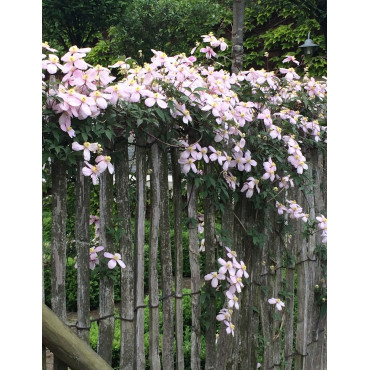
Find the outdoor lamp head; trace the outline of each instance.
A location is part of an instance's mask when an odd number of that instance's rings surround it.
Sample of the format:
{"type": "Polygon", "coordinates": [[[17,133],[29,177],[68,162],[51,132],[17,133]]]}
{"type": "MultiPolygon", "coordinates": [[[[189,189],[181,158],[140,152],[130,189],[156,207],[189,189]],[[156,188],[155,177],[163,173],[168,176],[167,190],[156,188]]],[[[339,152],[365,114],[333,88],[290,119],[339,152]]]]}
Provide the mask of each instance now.
{"type": "Polygon", "coordinates": [[[310,32],[308,33],[308,37],[303,44],[298,47],[304,48],[304,51],[305,55],[310,56],[313,54],[314,48],[320,46],[318,45],[313,43],[313,42],[310,38],[310,32]]]}

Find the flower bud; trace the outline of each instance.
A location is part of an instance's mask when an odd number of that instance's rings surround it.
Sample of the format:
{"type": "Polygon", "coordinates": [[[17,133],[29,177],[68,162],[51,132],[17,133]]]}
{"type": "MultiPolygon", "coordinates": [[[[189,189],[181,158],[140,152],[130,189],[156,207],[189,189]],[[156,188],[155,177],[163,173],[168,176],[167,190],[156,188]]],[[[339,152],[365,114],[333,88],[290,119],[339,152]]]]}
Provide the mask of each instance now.
{"type": "Polygon", "coordinates": [[[315,289],[319,289],[319,285],[315,285],[315,289]]]}

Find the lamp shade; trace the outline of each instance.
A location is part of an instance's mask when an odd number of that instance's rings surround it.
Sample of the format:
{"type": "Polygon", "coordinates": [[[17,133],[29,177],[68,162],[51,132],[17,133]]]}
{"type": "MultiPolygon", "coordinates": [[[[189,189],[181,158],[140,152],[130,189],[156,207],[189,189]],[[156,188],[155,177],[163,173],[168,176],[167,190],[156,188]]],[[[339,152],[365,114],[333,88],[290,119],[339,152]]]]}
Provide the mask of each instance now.
{"type": "Polygon", "coordinates": [[[305,55],[312,55],[315,47],[318,47],[319,45],[313,43],[312,39],[310,39],[310,32],[308,33],[308,37],[303,44],[298,47],[304,48],[304,51],[305,55]]]}

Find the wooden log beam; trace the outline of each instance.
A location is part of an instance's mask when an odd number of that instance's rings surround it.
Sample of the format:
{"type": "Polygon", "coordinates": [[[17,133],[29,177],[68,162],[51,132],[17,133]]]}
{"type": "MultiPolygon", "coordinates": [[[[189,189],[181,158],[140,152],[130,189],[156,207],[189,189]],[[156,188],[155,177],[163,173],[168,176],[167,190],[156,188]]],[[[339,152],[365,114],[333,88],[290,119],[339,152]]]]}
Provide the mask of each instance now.
{"type": "Polygon", "coordinates": [[[113,370],[105,361],[82,340],[74,333],[43,303],[42,306],[42,343],[53,352],[55,356],[61,360],[73,370],[113,370]]]}

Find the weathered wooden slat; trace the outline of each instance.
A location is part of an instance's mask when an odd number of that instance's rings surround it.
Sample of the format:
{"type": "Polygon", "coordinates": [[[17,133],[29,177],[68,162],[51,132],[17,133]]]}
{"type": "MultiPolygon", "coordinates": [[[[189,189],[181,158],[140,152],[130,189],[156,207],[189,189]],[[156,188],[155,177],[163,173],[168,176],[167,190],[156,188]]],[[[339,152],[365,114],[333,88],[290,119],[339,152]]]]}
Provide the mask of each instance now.
{"type": "MultiPolygon", "coordinates": [[[[216,270],[215,261],[215,211],[213,201],[213,189],[208,188],[207,191],[207,195],[204,200],[204,227],[205,249],[205,256],[206,260],[205,265],[206,272],[210,273],[216,270]]],[[[205,334],[206,346],[206,357],[205,370],[211,370],[215,369],[217,356],[216,355],[216,347],[215,343],[216,337],[216,319],[215,321],[216,313],[216,302],[213,289],[209,281],[206,285],[206,293],[208,293],[209,297],[207,304],[207,316],[210,324],[205,334]]],[[[204,173],[207,176],[212,176],[212,171],[213,167],[212,164],[208,164],[205,168],[204,173]]]]}
{"type": "MultiPolygon", "coordinates": [[[[306,261],[297,265],[297,271],[298,281],[297,290],[298,308],[296,338],[296,346],[297,354],[295,357],[295,368],[299,370],[308,370],[307,354],[308,348],[308,344],[312,341],[311,324],[313,317],[314,287],[314,268],[313,264],[318,262],[309,261],[308,259],[314,259],[314,252],[316,245],[315,236],[305,236],[300,232],[301,236],[297,250],[297,262],[306,261]]],[[[315,203],[312,188],[307,191],[301,192],[298,195],[297,203],[301,205],[304,210],[308,213],[311,219],[315,219],[315,203]]],[[[307,152],[308,169],[305,174],[311,179],[313,174],[313,164],[311,160],[311,153],[307,152]]],[[[303,230],[302,226],[298,227],[303,230]]]]}
{"type": "Polygon", "coordinates": [[[151,146],[151,164],[150,187],[150,226],[149,249],[149,300],[151,307],[149,313],[149,363],[151,369],[160,369],[159,344],[159,299],[158,276],[158,244],[159,236],[160,214],[160,158],[159,154],[158,143],[154,142],[151,146]]]}
{"type": "MultiPolygon", "coordinates": [[[[189,258],[191,273],[191,288],[192,294],[200,291],[201,284],[200,279],[199,252],[199,243],[196,223],[197,217],[197,198],[198,188],[193,180],[189,179],[187,186],[188,208],[188,218],[193,221],[188,224],[189,234],[189,258]]],[[[193,294],[191,300],[192,312],[192,322],[191,345],[191,370],[200,370],[200,352],[201,344],[200,342],[201,338],[200,317],[201,311],[200,298],[200,294],[193,294]]]]}
{"type": "Polygon", "coordinates": [[[90,178],[83,175],[82,170],[84,166],[84,161],[79,159],[77,167],[75,190],[76,193],[75,202],[76,209],[75,214],[75,235],[77,255],[77,328],[78,326],[77,333],[79,337],[89,344],[90,340],[90,333],[89,329],[90,325],[90,280],[89,259],[90,237],[89,223],[90,205],[90,178]]]}
{"type": "MultiPolygon", "coordinates": [[[[294,306],[296,297],[295,296],[295,273],[296,251],[299,239],[297,233],[293,232],[291,236],[283,236],[286,244],[287,258],[286,266],[287,266],[285,275],[286,291],[289,295],[285,299],[285,319],[284,342],[284,355],[285,361],[284,370],[291,370],[293,363],[293,357],[292,355],[294,351],[293,342],[295,330],[294,329],[294,306]]],[[[288,192],[288,199],[295,199],[298,189],[294,188],[295,189],[288,192]]]]}
{"type": "MultiPolygon", "coordinates": [[[[182,231],[182,207],[181,174],[181,169],[178,162],[179,152],[177,148],[171,148],[172,180],[173,178],[173,205],[174,211],[173,215],[174,219],[174,233],[175,255],[175,294],[178,298],[182,296],[183,276],[183,254],[182,231]]],[[[176,348],[177,370],[184,370],[184,365],[183,332],[183,310],[182,299],[175,299],[175,324],[176,348]]]]}
{"type": "MultiPolygon", "coordinates": [[[[113,229],[113,176],[106,170],[100,177],[100,198],[99,202],[100,210],[100,243],[104,248],[104,252],[114,253],[113,235],[108,231],[113,229]]],[[[112,316],[99,321],[99,330],[97,352],[105,361],[111,364],[112,358],[112,352],[114,336],[114,317],[112,316]]],[[[100,317],[111,315],[114,315],[114,281],[110,278],[105,279],[101,275],[99,286],[99,313],[100,317]]],[[[107,259],[103,262],[106,263],[107,259]]]]}
{"type": "Polygon", "coordinates": [[[54,353],[54,357],[58,357],[73,370],[112,370],[108,363],[107,363],[82,340],[74,333],[43,303],[42,306],[42,343],[54,353]]]}
{"type": "MultiPolygon", "coordinates": [[[[167,297],[173,295],[172,286],[173,277],[172,270],[171,241],[170,230],[169,190],[168,185],[168,162],[167,147],[159,145],[160,161],[160,244],[160,256],[162,272],[162,296],[167,297]]],[[[165,370],[170,370],[174,369],[174,336],[173,313],[173,297],[162,299],[163,321],[162,352],[162,368],[165,370]]]]}
{"type": "MultiPolygon", "coordinates": [[[[226,328],[224,324],[220,322],[220,328],[218,341],[217,346],[217,355],[216,370],[224,370],[226,366],[227,355],[228,353],[228,348],[230,347],[231,341],[230,337],[226,334],[226,328]]],[[[234,224],[234,210],[231,198],[225,205],[224,210],[222,217],[222,229],[227,235],[230,239],[232,241],[226,245],[232,249],[233,249],[232,239],[234,224]]],[[[227,257],[227,252],[224,247],[221,256],[225,260],[227,257]]],[[[224,308],[228,307],[227,306],[227,302],[225,302],[224,308]]]]}
{"type": "Polygon", "coordinates": [[[136,307],[135,318],[135,359],[134,366],[135,370],[145,370],[145,364],[144,331],[144,275],[145,249],[144,250],[145,241],[145,222],[146,200],[146,136],[142,135],[137,137],[136,158],[136,206],[135,229],[135,303],[136,307]]]}
{"type": "Polygon", "coordinates": [[[120,368],[122,370],[134,370],[135,335],[134,314],[134,274],[132,241],[131,218],[129,179],[129,164],[128,147],[127,143],[121,143],[117,145],[118,149],[115,165],[116,186],[117,213],[120,230],[122,230],[119,241],[120,249],[120,253],[127,268],[121,270],[121,295],[120,316],[126,320],[121,320],[120,368]]]}
{"type": "MultiPolygon", "coordinates": [[[[51,240],[51,303],[52,309],[60,319],[64,322],[66,321],[66,291],[65,286],[66,264],[66,217],[67,187],[66,166],[64,162],[57,160],[52,163],[51,173],[52,181],[52,217],[51,240]]],[[[54,358],[54,370],[67,370],[66,365],[61,362],[56,358],[54,358]]]]}

